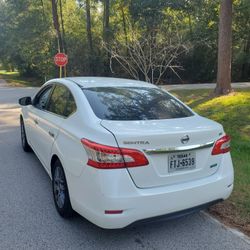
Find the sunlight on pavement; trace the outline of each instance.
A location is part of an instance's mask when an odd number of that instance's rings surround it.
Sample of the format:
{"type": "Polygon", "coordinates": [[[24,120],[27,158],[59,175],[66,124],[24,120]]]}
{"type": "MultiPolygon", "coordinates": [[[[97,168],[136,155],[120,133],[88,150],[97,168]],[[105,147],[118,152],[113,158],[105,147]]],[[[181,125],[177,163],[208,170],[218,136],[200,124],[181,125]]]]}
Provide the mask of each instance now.
{"type": "Polygon", "coordinates": [[[1,108],[2,105],[0,105],[0,133],[4,132],[4,131],[6,128],[19,126],[19,120],[20,108],[6,109],[1,108]]]}

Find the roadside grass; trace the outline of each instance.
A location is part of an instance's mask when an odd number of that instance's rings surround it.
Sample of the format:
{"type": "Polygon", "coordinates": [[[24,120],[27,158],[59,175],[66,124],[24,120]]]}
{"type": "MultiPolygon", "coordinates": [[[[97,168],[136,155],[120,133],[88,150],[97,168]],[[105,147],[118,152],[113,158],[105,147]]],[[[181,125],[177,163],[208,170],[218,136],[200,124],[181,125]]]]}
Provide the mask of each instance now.
{"type": "Polygon", "coordinates": [[[15,87],[38,87],[42,85],[42,81],[41,81],[38,79],[37,78],[25,77],[20,76],[19,72],[15,71],[11,72],[4,70],[0,70],[0,79],[3,79],[7,81],[8,85],[15,87]]]}
{"type": "Polygon", "coordinates": [[[227,96],[212,98],[211,91],[213,90],[200,90],[176,90],[170,91],[175,95],[195,110],[199,114],[203,116],[214,120],[222,124],[226,132],[232,137],[231,148],[231,153],[234,165],[235,175],[234,189],[232,194],[228,200],[220,204],[213,206],[210,210],[211,213],[220,218],[227,224],[237,226],[250,236],[250,89],[236,89],[235,92],[227,96]]]}

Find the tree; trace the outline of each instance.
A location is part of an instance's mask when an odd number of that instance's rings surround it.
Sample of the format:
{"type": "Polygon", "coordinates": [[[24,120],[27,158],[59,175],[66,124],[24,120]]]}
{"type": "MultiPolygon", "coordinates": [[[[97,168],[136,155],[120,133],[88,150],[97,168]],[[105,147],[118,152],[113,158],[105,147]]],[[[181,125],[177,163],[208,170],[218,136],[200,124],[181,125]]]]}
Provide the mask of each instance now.
{"type": "Polygon", "coordinates": [[[91,75],[94,72],[93,59],[94,54],[92,37],[91,20],[90,0],[86,0],[86,24],[87,38],[89,51],[88,56],[89,54],[89,69],[91,75]]]}
{"type": "MultiPolygon", "coordinates": [[[[116,77],[135,77],[156,83],[211,82],[216,80],[218,50],[219,6],[223,10],[224,4],[231,5],[231,1],[205,0],[132,0],[53,0],[49,1],[41,0],[0,0],[0,62],[4,68],[13,68],[18,69],[20,73],[31,76],[51,78],[55,77],[57,68],[53,65],[53,57],[58,49],[58,43],[61,52],[66,52],[69,58],[67,69],[68,75],[111,75],[115,72],[116,77]],[[179,46],[179,44],[187,46],[189,51],[180,49],[171,64],[172,66],[164,70],[168,60],[171,56],[166,48],[179,46]],[[131,65],[125,68],[117,61],[122,58],[131,65]],[[139,75],[132,75],[129,71],[130,66],[135,67],[139,75]],[[110,70],[110,60],[112,56],[112,73],[110,70]],[[160,59],[165,59],[165,63],[160,63],[160,59]],[[100,46],[104,40],[105,46],[100,46]],[[162,49],[165,53],[159,54],[162,49]],[[150,52],[154,51],[151,58],[150,52]],[[175,75],[174,69],[178,70],[175,75]],[[182,51],[186,53],[178,53],[182,51]]],[[[250,81],[250,38],[248,30],[250,29],[250,0],[233,0],[234,6],[232,48],[232,81],[250,81]]],[[[216,91],[225,93],[230,92],[230,88],[224,88],[224,81],[231,76],[227,73],[221,73],[225,66],[230,69],[230,60],[220,59],[219,63],[218,78],[218,87],[216,91]]],[[[230,32],[223,31],[224,24],[220,30],[220,42],[228,38],[230,32]]],[[[219,50],[219,58],[222,58],[223,52],[230,52],[230,45],[227,49],[219,50]]],[[[226,19],[230,16],[227,10],[226,19]]]]}
{"type": "Polygon", "coordinates": [[[132,18],[134,22],[138,22],[142,27],[145,27],[147,33],[152,37],[156,37],[157,33],[162,22],[164,18],[164,11],[169,4],[170,1],[162,0],[134,0],[130,2],[130,6],[129,7],[132,18]]]}
{"type": "Polygon", "coordinates": [[[121,5],[120,3],[120,9],[122,17],[122,25],[125,39],[126,45],[128,42],[128,37],[126,23],[125,10],[124,12],[126,2],[125,1],[122,1],[121,5]]]}
{"type": "Polygon", "coordinates": [[[245,32],[250,30],[250,0],[242,0],[240,1],[234,2],[234,7],[233,40],[232,45],[233,43],[233,50],[232,55],[233,53],[232,64],[232,78],[237,80],[244,81],[250,81],[250,32],[245,32]]]}
{"type": "Polygon", "coordinates": [[[60,27],[58,16],[57,6],[57,2],[56,0],[52,0],[52,8],[53,24],[56,31],[58,43],[58,50],[59,52],[63,52],[64,48],[63,47],[63,41],[61,32],[60,27]]]}
{"type": "MultiPolygon", "coordinates": [[[[104,10],[103,13],[103,40],[105,43],[109,43],[110,39],[110,33],[111,35],[110,26],[110,1],[108,0],[104,0],[103,3],[104,10]]],[[[106,75],[109,75],[109,60],[110,56],[109,53],[107,53],[104,59],[104,70],[106,75]]]]}
{"type": "Polygon", "coordinates": [[[219,30],[218,53],[218,59],[217,80],[217,84],[215,90],[215,94],[220,95],[228,94],[232,91],[231,84],[231,60],[232,38],[232,0],[222,0],[221,2],[220,9],[219,30]]]}
{"type": "Polygon", "coordinates": [[[65,32],[64,23],[63,12],[62,8],[63,10],[62,4],[62,0],[59,0],[60,17],[61,22],[62,34],[62,42],[63,52],[67,53],[67,48],[65,38],[65,32]]]}
{"type": "Polygon", "coordinates": [[[173,42],[172,39],[163,39],[160,37],[152,37],[151,34],[147,36],[139,36],[131,31],[131,37],[129,41],[122,42],[116,41],[111,44],[104,43],[103,46],[107,52],[111,54],[110,61],[110,66],[112,73],[114,73],[112,65],[116,61],[123,69],[126,72],[132,77],[138,80],[142,80],[153,83],[157,85],[162,81],[163,76],[167,76],[168,71],[172,72],[179,77],[177,70],[182,68],[180,64],[179,66],[178,60],[179,56],[183,53],[187,51],[187,48],[178,41],[173,42]]]}
{"type": "Polygon", "coordinates": [[[23,75],[37,77],[44,79],[45,76],[54,74],[53,69],[53,64],[51,64],[51,59],[52,57],[50,53],[53,48],[51,31],[50,27],[50,23],[45,20],[44,15],[46,12],[47,3],[43,5],[43,1],[27,0],[17,1],[11,0],[0,0],[0,59],[6,68],[9,66],[16,69],[23,75]]]}

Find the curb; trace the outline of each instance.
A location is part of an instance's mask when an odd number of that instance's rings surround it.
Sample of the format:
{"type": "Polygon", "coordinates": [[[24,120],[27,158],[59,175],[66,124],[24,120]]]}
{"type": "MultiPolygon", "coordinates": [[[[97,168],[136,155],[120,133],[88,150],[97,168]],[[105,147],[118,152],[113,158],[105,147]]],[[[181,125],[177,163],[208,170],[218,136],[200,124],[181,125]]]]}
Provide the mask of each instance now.
{"type": "Polygon", "coordinates": [[[245,242],[250,245],[250,237],[245,234],[237,229],[235,228],[230,227],[224,224],[220,221],[212,216],[207,212],[205,211],[201,211],[201,214],[208,218],[208,219],[214,223],[216,223],[216,224],[221,226],[232,233],[233,234],[240,238],[245,242]]]}

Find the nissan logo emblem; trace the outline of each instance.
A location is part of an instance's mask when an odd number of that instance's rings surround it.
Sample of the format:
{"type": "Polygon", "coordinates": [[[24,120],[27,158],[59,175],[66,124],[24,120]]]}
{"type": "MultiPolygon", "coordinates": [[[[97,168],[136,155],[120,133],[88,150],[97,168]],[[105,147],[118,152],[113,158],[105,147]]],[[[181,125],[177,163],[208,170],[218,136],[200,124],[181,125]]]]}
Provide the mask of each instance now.
{"type": "Polygon", "coordinates": [[[189,140],[190,139],[188,135],[185,135],[185,136],[181,138],[181,142],[184,144],[186,144],[189,140]]]}

